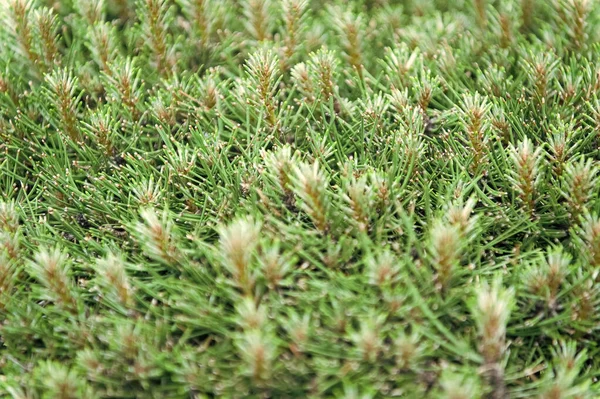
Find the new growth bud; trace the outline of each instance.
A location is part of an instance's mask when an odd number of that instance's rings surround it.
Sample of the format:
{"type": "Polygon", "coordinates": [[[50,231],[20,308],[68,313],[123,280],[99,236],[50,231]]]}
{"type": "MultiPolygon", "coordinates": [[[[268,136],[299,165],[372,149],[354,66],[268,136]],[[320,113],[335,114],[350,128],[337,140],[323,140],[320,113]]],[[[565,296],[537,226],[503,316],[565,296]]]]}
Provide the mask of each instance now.
{"type": "Polygon", "coordinates": [[[76,299],[74,286],[70,274],[70,267],[68,261],[67,255],[62,252],[60,248],[56,247],[51,249],[45,248],[40,249],[35,255],[33,260],[29,266],[29,272],[45,288],[44,292],[44,296],[58,305],[72,311],[76,311],[76,299]]]}
{"type": "Polygon", "coordinates": [[[261,224],[249,218],[247,219],[238,219],[226,226],[220,227],[220,247],[224,262],[224,265],[231,275],[235,284],[246,293],[250,293],[254,286],[254,278],[252,274],[252,263],[257,245],[261,228],[261,224]]]}

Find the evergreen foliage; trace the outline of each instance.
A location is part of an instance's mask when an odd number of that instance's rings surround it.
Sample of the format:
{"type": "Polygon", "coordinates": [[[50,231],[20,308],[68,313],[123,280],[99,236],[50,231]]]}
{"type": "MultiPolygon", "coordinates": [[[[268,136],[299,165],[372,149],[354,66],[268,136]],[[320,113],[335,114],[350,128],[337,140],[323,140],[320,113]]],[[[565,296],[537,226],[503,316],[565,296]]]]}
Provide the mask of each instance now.
{"type": "Polygon", "coordinates": [[[365,0],[343,1],[271,0],[0,0],[0,398],[207,398],[211,397],[468,398],[590,398],[600,396],[600,209],[598,170],[600,155],[600,4],[594,0],[365,0]]]}

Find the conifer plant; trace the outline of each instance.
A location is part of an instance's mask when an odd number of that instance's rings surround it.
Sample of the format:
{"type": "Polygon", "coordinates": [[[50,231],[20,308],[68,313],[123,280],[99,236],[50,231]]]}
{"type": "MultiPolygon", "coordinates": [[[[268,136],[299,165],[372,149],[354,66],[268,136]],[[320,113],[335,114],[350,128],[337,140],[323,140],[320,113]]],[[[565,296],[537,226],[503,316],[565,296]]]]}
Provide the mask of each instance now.
{"type": "Polygon", "coordinates": [[[0,0],[0,398],[466,398],[511,398],[578,399],[600,397],[600,5],[595,0],[81,0],[0,0]]]}

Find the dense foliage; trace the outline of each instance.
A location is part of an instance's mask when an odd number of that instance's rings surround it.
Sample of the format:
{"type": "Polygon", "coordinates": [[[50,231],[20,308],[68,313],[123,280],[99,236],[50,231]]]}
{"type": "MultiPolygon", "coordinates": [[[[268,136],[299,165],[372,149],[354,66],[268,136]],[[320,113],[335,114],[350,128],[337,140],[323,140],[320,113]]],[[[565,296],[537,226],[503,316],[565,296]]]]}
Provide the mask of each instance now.
{"type": "Polygon", "coordinates": [[[304,0],[0,0],[0,398],[180,398],[227,397],[586,398],[600,396],[600,208],[598,170],[600,151],[600,4],[593,0],[402,0],[312,1],[304,0]]]}

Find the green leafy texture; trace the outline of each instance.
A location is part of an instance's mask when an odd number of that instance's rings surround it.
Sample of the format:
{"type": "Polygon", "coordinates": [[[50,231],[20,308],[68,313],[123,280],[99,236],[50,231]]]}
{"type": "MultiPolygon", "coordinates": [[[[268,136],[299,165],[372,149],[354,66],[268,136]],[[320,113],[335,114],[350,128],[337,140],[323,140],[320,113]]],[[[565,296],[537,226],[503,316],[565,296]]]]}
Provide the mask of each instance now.
{"type": "Polygon", "coordinates": [[[333,0],[100,0],[80,1],[0,0],[0,397],[31,398],[346,397],[369,398],[580,398],[600,396],[600,361],[598,341],[600,322],[600,204],[598,193],[600,114],[600,7],[591,0],[464,0],[333,0]]]}

